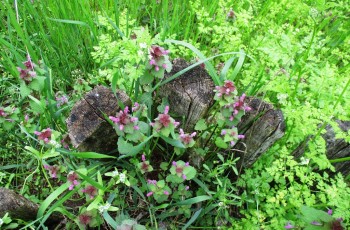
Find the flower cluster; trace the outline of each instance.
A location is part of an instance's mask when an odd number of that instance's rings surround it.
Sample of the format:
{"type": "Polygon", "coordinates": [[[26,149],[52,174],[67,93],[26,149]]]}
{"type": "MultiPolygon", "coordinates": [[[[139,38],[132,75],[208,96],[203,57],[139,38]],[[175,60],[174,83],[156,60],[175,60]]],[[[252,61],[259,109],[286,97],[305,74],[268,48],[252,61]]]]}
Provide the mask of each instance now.
{"type": "Polygon", "coordinates": [[[58,108],[62,106],[63,105],[68,103],[68,99],[67,96],[63,95],[62,96],[56,95],[55,99],[57,103],[57,106],[58,108]]]}
{"type": "Polygon", "coordinates": [[[48,170],[49,173],[51,178],[58,178],[58,175],[60,172],[61,167],[56,165],[51,165],[53,166],[48,165],[44,165],[44,167],[47,171],[48,170]]]}
{"type": "Polygon", "coordinates": [[[216,86],[214,92],[216,92],[215,96],[215,100],[222,101],[226,104],[232,103],[237,93],[236,87],[235,87],[233,82],[228,80],[226,80],[223,86],[216,86]]]}
{"type": "Polygon", "coordinates": [[[229,142],[231,146],[234,146],[236,143],[238,139],[242,139],[246,136],[242,135],[239,135],[236,127],[232,127],[231,129],[224,129],[221,131],[221,135],[224,136],[224,142],[229,142]]]}
{"type": "Polygon", "coordinates": [[[234,21],[236,18],[236,16],[232,8],[231,8],[229,12],[227,14],[227,20],[230,21],[234,21]]]}
{"type": "Polygon", "coordinates": [[[190,166],[189,162],[185,162],[181,160],[180,160],[176,162],[174,161],[172,162],[172,166],[170,169],[171,176],[172,175],[176,177],[169,177],[169,180],[175,179],[175,182],[180,181],[178,182],[182,182],[185,180],[191,180],[196,174],[196,170],[191,166],[190,166]],[[174,178],[178,177],[177,178],[177,179],[174,178]]]}
{"type": "Polygon", "coordinates": [[[168,197],[172,192],[170,188],[166,185],[164,180],[157,181],[155,180],[149,180],[147,181],[150,192],[147,193],[146,196],[149,197],[153,195],[153,196],[158,203],[160,203],[168,199],[168,197]]]}
{"type": "Polygon", "coordinates": [[[42,130],[41,132],[37,131],[34,132],[35,135],[37,135],[39,140],[43,140],[46,144],[49,143],[52,133],[52,130],[49,128],[42,130]]]}
{"type": "Polygon", "coordinates": [[[27,56],[27,61],[23,62],[25,69],[23,69],[19,67],[17,67],[18,72],[19,70],[20,78],[22,79],[27,83],[29,83],[36,75],[36,73],[34,69],[35,65],[31,60],[29,53],[27,56]]]}
{"type": "Polygon", "coordinates": [[[159,78],[163,78],[164,74],[164,71],[170,72],[172,65],[168,58],[169,51],[161,47],[153,44],[149,50],[149,62],[148,69],[150,69],[155,76],[159,78]]]}
{"type": "Polygon", "coordinates": [[[142,158],[141,156],[142,162],[138,164],[138,168],[140,169],[142,174],[144,174],[144,173],[153,171],[153,167],[150,164],[148,160],[147,162],[144,154],[142,154],[142,158]]]}
{"type": "Polygon", "coordinates": [[[128,180],[126,175],[127,173],[127,171],[124,171],[121,173],[120,174],[116,168],[115,169],[114,171],[105,173],[106,176],[109,176],[113,178],[112,182],[116,184],[122,183],[128,186],[130,186],[130,184],[129,180],[128,180]]]}
{"type": "Polygon", "coordinates": [[[97,190],[94,186],[90,185],[88,185],[81,191],[90,197],[90,199],[92,199],[96,196],[98,191],[97,190]]]}
{"type": "Polygon", "coordinates": [[[184,145],[186,147],[192,147],[195,143],[194,139],[192,138],[196,136],[196,132],[194,132],[191,134],[185,134],[183,130],[183,129],[180,128],[180,132],[179,136],[180,140],[184,145]]]}
{"type": "Polygon", "coordinates": [[[118,113],[117,113],[116,117],[110,116],[109,117],[117,126],[116,130],[118,135],[124,135],[124,133],[133,133],[135,129],[136,130],[139,130],[139,126],[137,125],[138,121],[138,118],[136,117],[132,117],[129,113],[129,109],[127,105],[125,108],[118,113]]]}
{"type": "Polygon", "coordinates": [[[149,124],[153,127],[153,133],[155,134],[159,133],[167,137],[168,137],[172,130],[173,131],[179,124],[179,122],[177,122],[168,114],[169,110],[169,106],[166,106],[163,114],[159,114],[158,116],[153,123],[149,124]]]}
{"type": "Polygon", "coordinates": [[[70,182],[69,190],[73,190],[75,186],[77,186],[79,184],[78,180],[78,176],[76,172],[71,171],[67,176],[67,180],[69,184],[70,182]]]}

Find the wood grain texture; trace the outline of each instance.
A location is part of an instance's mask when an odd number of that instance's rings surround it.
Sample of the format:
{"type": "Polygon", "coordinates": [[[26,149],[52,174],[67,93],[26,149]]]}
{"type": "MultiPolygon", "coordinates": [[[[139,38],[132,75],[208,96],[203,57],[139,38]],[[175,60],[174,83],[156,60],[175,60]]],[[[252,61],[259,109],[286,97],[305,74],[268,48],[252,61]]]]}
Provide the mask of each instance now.
{"type": "MultiPolygon", "coordinates": [[[[183,129],[188,132],[192,131],[197,121],[205,116],[208,110],[213,103],[214,93],[213,91],[215,87],[211,78],[204,68],[197,66],[174,80],[162,86],[159,91],[159,96],[162,98],[167,98],[170,106],[170,112],[179,117],[184,117],[184,124],[182,124],[183,129]]],[[[182,59],[175,59],[173,62],[173,70],[165,77],[169,77],[191,65],[182,59]]]]}
{"type": "Polygon", "coordinates": [[[115,116],[120,109],[118,102],[130,106],[131,102],[128,96],[123,91],[117,91],[116,97],[109,88],[102,86],[98,86],[89,92],[79,101],[74,105],[69,116],[66,121],[68,129],[69,136],[74,147],[81,151],[92,151],[100,153],[107,153],[117,148],[117,142],[118,136],[113,128],[105,119],[104,114],[107,116],[115,116]]]}

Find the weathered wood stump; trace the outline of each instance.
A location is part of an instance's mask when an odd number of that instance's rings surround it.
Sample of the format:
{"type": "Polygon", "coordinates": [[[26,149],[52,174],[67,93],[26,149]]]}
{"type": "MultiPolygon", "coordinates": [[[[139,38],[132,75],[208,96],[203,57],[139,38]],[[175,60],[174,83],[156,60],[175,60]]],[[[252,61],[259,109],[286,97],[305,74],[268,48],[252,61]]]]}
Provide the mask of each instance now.
{"type": "Polygon", "coordinates": [[[69,136],[74,147],[81,151],[92,151],[102,153],[107,153],[117,148],[116,142],[117,144],[118,137],[114,129],[106,120],[104,115],[109,116],[114,116],[120,110],[119,103],[130,106],[131,102],[128,96],[123,91],[117,91],[116,96],[113,93],[111,89],[103,86],[98,86],[86,94],[83,99],[82,99],[75,104],[67,120],[67,124],[69,136]]]}
{"type": "Polygon", "coordinates": [[[8,212],[10,217],[15,219],[16,218],[24,220],[32,220],[36,219],[36,217],[39,206],[22,196],[18,194],[11,190],[4,188],[0,187],[0,217],[4,216],[8,212]]]}
{"type": "MultiPolygon", "coordinates": [[[[347,157],[350,157],[350,144],[343,139],[337,139],[335,133],[333,129],[330,125],[325,126],[326,132],[322,136],[326,142],[326,154],[329,160],[347,157]]],[[[334,163],[334,165],[336,172],[340,172],[344,175],[350,175],[350,161],[343,162],[334,163]]],[[[299,145],[293,153],[293,157],[297,158],[301,157],[304,153],[308,143],[312,137],[310,135],[303,143],[299,145]]],[[[344,121],[336,120],[340,129],[344,132],[349,132],[350,128],[350,121],[344,121]]]]}
{"type": "MultiPolygon", "coordinates": [[[[80,100],[73,108],[67,122],[70,137],[74,146],[81,151],[92,151],[106,153],[112,150],[116,149],[116,142],[118,138],[113,128],[105,119],[102,112],[108,116],[115,115],[119,109],[118,100],[125,104],[130,104],[129,98],[123,93],[119,91],[117,97],[107,88],[99,86],[85,95],[84,99],[80,100]]],[[[170,112],[176,116],[185,118],[182,128],[188,132],[192,131],[198,120],[206,116],[209,109],[213,104],[214,90],[215,86],[210,76],[203,67],[197,66],[179,77],[162,86],[159,90],[158,97],[168,99],[170,106],[170,112]]],[[[241,159],[240,165],[243,167],[250,167],[258,158],[262,154],[276,141],[283,136],[285,128],[282,112],[274,109],[271,105],[255,98],[248,98],[248,103],[252,110],[245,115],[238,127],[240,134],[244,134],[246,138],[235,146],[236,149],[241,150],[245,154],[239,154],[241,159]]],[[[176,59],[173,63],[173,70],[165,77],[169,77],[191,65],[182,59],[176,59]]]]}
{"type": "MultiPolygon", "coordinates": [[[[184,123],[182,126],[185,131],[192,131],[197,121],[204,117],[210,107],[213,103],[214,93],[213,91],[215,87],[214,83],[209,75],[204,68],[198,66],[183,74],[179,77],[161,87],[159,91],[160,97],[168,98],[171,113],[173,113],[180,117],[185,117],[184,123]]],[[[175,59],[173,62],[173,66],[172,71],[165,76],[167,77],[171,76],[191,65],[182,59],[175,59]]]]}
{"type": "MultiPolygon", "coordinates": [[[[0,217],[4,216],[7,212],[12,219],[20,219],[25,221],[29,221],[37,219],[37,214],[39,207],[39,205],[33,202],[11,190],[6,188],[0,187],[0,217]]],[[[64,218],[61,214],[54,213],[47,219],[45,223],[50,229],[59,224],[64,218]]]]}
{"type": "Polygon", "coordinates": [[[279,139],[284,135],[286,126],[282,112],[279,110],[274,109],[272,105],[262,101],[256,98],[249,97],[246,99],[251,110],[243,116],[241,121],[238,125],[238,130],[240,134],[244,134],[245,136],[244,140],[237,143],[234,147],[239,150],[237,155],[241,158],[239,162],[240,167],[246,168],[251,167],[258,158],[279,139]]]}

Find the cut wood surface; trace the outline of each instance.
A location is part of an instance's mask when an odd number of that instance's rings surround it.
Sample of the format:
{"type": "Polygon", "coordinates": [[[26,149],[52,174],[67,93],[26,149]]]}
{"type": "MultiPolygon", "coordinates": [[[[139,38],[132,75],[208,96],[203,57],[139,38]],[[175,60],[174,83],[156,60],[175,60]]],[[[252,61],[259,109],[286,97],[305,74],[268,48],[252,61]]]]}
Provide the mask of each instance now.
{"type": "MultiPolygon", "coordinates": [[[[208,110],[213,103],[214,93],[213,91],[215,87],[214,83],[212,79],[205,69],[200,66],[197,66],[174,80],[162,86],[159,91],[160,98],[167,98],[169,102],[170,112],[175,114],[181,118],[182,116],[184,123],[182,128],[186,131],[192,131],[197,121],[205,116],[208,110]]],[[[172,71],[165,76],[167,77],[171,76],[191,65],[182,59],[175,59],[173,62],[173,66],[172,71]]]]}
{"type": "Polygon", "coordinates": [[[104,115],[109,116],[115,116],[118,111],[120,110],[119,103],[130,106],[131,102],[128,96],[123,91],[117,91],[116,96],[113,93],[111,89],[103,86],[98,86],[86,94],[83,99],[82,99],[75,104],[67,120],[67,124],[69,136],[74,147],[81,151],[91,151],[101,153],[107,153],[117,148],[117,142],[118,136],[113,128],[106,120],[104,115]]]}

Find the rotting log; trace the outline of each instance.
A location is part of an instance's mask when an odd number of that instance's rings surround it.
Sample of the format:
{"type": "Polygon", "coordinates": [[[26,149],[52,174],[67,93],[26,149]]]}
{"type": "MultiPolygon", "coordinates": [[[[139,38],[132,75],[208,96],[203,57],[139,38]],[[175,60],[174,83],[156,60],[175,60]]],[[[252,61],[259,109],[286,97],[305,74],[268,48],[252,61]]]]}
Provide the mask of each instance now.
{"type": "Polygon", "coordinates": [[[66,121],[70,139],[74,147],[81,151],[91,151],[101,153],[108,153],[117,148],[116,142],[117,144],[118,137],[113,127],[106,120],[106,116],[115,116],[120,109],[120,103],[126,106],[130,106],[131,102],[128,96],[123,91],[119,90],[114,94],[111,89],[103,86],[98,86],[89,92],[79,101],[74,105],[69,116],[66,121]]]}
{"type": "MultiPolygon", "coordinates": [[[[334,131],[331,125],[325,125],[326,132],[322,136],[326,143],[326,155],[329,160],[341,158],[350,157],[350,144],[343,139],[337,139],[334,131]]],[[[344,162],[339,162],[333,164],[335,168],[336,172],[340,172],[344,175],[350,175],[350,161],[346,161],[344,162]]],[[[296,158],[300,158],[304,153],[308,142],[313,138],[310,136],[301,144],[297,147],[295,151],[293,151],[293,156],[296,158]]],[[[336,120],[339,128],[345,133],[349,132],[350,128],[350,121],[344,121],[336,120]]]]}
{"type": "MultiPolygon", "coordinates": [[[[0,187],[0,217],[4,216],[7,212],[12,219],[20,219],[25,221],[29,221],[37,219],[37,214],[39,207],[39,205],[18,194],[12,190],[6,188],[0,187]]],[[[45,222],[46,225],[52,227],[58,225],[64,218],[62,215],[54,213],[54,214],[49,216],[49,217],[45,222]]]]}
{"type": "MultiPolygon", "coordinates": [[[[170,108],[170,112],[175,115],[184,118],[184,124],[181,125],[185,131],[192,131],[197,121],[204,117],[213,103],[215,85],[212,79],[205,69],[200,66],[198,66],[181,75],[181,76],[160,87],[159,92],[159,96],[162,98],[167,98],[170,108]]],[[[170,73],[165,75],[166,79],[191,65],[182,59],[175,59],[173,62],[173,67],[170,73]]]]}
{"type": "Polygon", "coordinates": [[[11,190],[1,187],[0,188],[0,217],[4,216],[7,213],[9,213],[9,216],[14,219],[20,219],[28,221],[28,220],[32,220],[36,219],[36,217],[38,209],[38,205],[11,190]]]}
{"type": "Polygon", "coordinates": [[[238,150],[237,153],[240,158],[239,167],[247,168],[252,166],[257,159],[269,148],[279,139],[284,135],[286,126],[283,115],[281,110],[274,109],[272,105],[265,102],[257,98],[248,97],[246,102],[251,109],[251,111],[247,112],[243,117],[237,128],[240,134],[244,134],[245,138],[234,146],[234,149],[238,150]]]}

